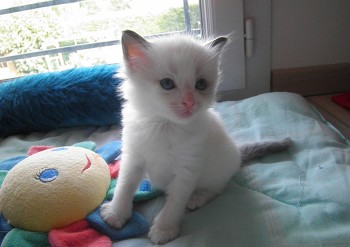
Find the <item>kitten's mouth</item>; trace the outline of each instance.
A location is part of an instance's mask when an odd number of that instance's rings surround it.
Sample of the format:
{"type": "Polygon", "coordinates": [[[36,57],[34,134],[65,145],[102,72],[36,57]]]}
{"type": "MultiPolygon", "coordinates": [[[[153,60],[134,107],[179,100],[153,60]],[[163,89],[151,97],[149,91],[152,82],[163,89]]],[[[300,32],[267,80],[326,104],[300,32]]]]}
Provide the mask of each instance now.
{"type": "Polygon", "coordinates": [[[179,117],[184,118],[188,118],[192,116],[193,114],[194,113],[190,110],[181,110],[183,111],[176,112],[179,117]]]}
{"type": "Polygon", "coordinates": [[[179,105],[177,104],[173,104],[171,108],[173,113],[179,118],[182,119],[187,119],[191,117],[195,114],[196,110],[195,107],[179,107],[179,105]]]}

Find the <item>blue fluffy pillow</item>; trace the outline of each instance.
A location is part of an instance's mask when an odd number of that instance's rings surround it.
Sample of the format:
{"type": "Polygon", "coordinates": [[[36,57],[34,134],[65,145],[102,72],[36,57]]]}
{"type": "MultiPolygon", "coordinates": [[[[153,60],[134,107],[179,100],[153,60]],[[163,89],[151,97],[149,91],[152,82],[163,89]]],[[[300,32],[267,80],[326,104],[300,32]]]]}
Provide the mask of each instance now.
{"type": "Polygon", "coordinates": [[[115,65],[102,65],[83,68],[77,68],[59,72],[51,72],[28,76],[11,81],[0,83],[0,136],[28,133],[35,131],[48,131],[56,128],[82,126],[97,126],[119,124],[121,118],[120,113],[122,100],[117,96],[116,89],[120,82],[120,78],[114,77],[119,66],[115,65]]]}

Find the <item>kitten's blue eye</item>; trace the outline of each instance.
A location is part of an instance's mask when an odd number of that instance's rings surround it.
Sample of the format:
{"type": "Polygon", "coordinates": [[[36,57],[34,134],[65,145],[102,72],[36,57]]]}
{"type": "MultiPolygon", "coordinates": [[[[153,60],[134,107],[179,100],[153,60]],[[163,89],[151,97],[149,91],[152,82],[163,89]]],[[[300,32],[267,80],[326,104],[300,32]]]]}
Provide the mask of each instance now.
{"type": "Polygon", "coordinates": [[[162,88],[166,90],[170,90],[174,88],[175,88],[175,84],[173,80],[169,78],[165,78],[161,80],[160,79],[160,84],[162,88]]]}
{"type": "Polygon", "coordinates": [[[198,90],[205,90],[207,87],[207,82],[203,79],[201,79],[197,81],[195,85],[195,88],[198,90]]]}

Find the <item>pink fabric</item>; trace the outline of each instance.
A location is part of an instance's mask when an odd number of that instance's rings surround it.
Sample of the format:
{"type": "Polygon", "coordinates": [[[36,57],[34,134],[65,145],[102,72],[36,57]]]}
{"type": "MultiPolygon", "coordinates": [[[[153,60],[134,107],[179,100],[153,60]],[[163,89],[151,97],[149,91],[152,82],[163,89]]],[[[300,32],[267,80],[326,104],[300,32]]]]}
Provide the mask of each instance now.
{"type": "Polygon", "coordinates": [[[350,92],[348,92],[343,94],[337,95],[332,97],[332,100],[339,105],[350,110],[350,92]]]}
{"type": "Polygon", "coordinates": [[[50,243],[52,247],[73,247],[71,246],[78,247],[111,247],[112,245],[110,238],[98,232],[94,229],[90,227],[89,223],[85,220],[81,220],[65,227],[51,230],[48,235],[50,243]]]}

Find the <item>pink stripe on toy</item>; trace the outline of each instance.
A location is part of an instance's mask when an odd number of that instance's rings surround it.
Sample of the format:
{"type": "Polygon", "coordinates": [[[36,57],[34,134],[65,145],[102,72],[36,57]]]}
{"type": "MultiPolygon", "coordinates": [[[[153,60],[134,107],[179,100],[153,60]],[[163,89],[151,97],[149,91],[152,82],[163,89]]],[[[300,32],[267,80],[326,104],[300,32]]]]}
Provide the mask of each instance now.
{"type": "Polygon", "coordinates": [[[52,247],[72,247],[70,246],[79,247],[111,247],[112,245],[111,239],[95,230],[95,229],[91,228],[89,223],[85,220],[81,220],[70,225],[59,229],[54,229],[49,232],[49,241],[52,247]]]}
{"type": "Polygon", "coordinates": [[[111,176],[112,180],[113,179],[117,178],[119,174],[120,164],[120,160],[118,160],[114,161],[115,162],[109,164],[109,168],[111,176]]]}
{"type": "Polygon", "coordinates": [[[29,155],[29,156],[37,153],[48,149],[55,148],[55,146],[33,146],[31,147],[30,147],[29,151],[28,149],[27,155],[29,155]]]}

